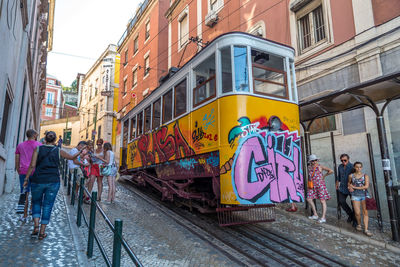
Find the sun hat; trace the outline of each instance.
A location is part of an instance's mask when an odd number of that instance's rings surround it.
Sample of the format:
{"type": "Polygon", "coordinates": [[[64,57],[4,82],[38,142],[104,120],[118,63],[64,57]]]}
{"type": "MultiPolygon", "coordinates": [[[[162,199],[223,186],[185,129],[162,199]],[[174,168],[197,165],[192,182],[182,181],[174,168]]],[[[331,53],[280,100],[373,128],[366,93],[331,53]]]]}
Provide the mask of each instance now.
{"type": "Polygon", "coordinates": [[[309,154],[308,162],[315,161],[313,160],[318,160],[319,159],[315,154],[311,154],[310,156],[309,154]]]}

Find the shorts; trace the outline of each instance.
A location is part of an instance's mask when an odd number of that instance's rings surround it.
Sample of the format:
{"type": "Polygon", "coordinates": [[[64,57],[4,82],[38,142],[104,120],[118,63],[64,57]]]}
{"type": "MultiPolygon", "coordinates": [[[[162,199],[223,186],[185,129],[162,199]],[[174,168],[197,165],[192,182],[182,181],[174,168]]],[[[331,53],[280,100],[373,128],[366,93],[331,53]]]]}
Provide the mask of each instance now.
{"type": "MultiPolygon", "coordinates": [[[[20,192],[21,194],[24,193],[24,191],[23,187],[24,181],[26,177],[26,174],[19,174],[20,184],[20,192]]],[[[31,191],[31,183],[29,179],[27,188],[25,192],[29,192],[31,191]]]]}
{"type": "Polygon", "coordinates": [[[90,172],[87,174],[90,176],[92,175],[97,177],[101,176],[100,173],[100,169],[98,164],[92,164],[90,167],[90,172]]]}
{"type": "Polygon", "coordinates": [[[351,200],[354,201],[362,201],[366,200],[366,196],[351,196],[351,200]]]}

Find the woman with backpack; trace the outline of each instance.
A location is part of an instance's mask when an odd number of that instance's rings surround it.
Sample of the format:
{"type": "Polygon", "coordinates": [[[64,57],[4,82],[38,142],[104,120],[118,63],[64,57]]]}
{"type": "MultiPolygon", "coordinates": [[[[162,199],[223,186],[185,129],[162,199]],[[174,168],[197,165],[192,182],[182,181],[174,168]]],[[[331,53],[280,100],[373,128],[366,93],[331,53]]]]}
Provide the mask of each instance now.
{"type": "Polygon", "coordinates": [[[30,236],[38,236],[39,241],[43,239],[48,235],[45,232],[46,227],[49,222],[52,210],[60,185],[60,175],[59,171],[60,163],[60,157],[73,160],[81,154],[83,149],[79,151],[75,154],[71,155],[56,146],[56,132],[50,131],[45,134],[45,144],[37,147],[33,154],[24,183],[24,187],[28,186],[29,179],[31,183],[32,207],[32,217],[34,221],[34,228],[30,236]],[[31,178],[30,176],[34,169],[35,171],[31,178]],[[39,230],[39,219],[41,225],[39,230]]]}

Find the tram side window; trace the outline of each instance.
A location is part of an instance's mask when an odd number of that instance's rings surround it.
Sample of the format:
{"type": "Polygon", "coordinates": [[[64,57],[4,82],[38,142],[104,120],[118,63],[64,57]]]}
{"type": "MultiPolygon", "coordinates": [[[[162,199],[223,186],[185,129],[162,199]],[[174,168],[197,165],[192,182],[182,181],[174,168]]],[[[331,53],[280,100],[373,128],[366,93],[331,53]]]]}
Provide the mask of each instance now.
{"type": "Polygon", "coordinates": [[[185,79],[177,85],[175,87],[175,96],[174,101],[175,99],[175,103],[174,107],[175,107],[174,113],[175,117],[176,117],[186,112],[187,92],[186,79],[185,79]]]}
{"type": "Polygon", "coordinates": [[[144,113],[145,120],[144,123],[144,132],[147,133],[151,128],[151,106],[147,106],[149,107],[145,108],[144,113]]]}
{"type": "Polygon", "coordinates": [[[285,70],[284,58],[255,50],[252,50],[251,54],[253,71],[254,89],[256,93],[283,98],[288,98],[287,84],[287,78],[285,70]]]}
{"type": "Polygon", "coordinates": [[[235,90],[238,92],[249,92],[249,73],[247,59],[247,47],[238,46],[234,46],[234,57],[235,79],[235,90]]]}
{"type": "Polygon", "coordinates": [[[123,127],[123,147],[126,148],[128,143],[128,134],[129,126],[129,122],[127,119],[125,122],[124,120],[123,127]]]}
{"type": "Polygon", "coordinates": [[[232,84],[232,71],[231,54],[231,50],[229,46],[222,49],[221,50],[221,58],[222,76],[221,74],[222,80],[222,93],[225,93],[232,92],[233,89],[232,84]]]}
{"type": "Polygon", "coordinates": [[[167,92],[167,93],[163,95],[163,110],[162,115],[163,113],[163,118],[162,122],[165,123],[171,120],[172,120],[172,89],[167,92]]]}
{"type": "Polygon", "coordinates": [[[161,104],[161,100],[160,98],[154,102],[153,105],[153,118],[152,129],[154,129],[160,126],[160,118],[161,104]]]}
{"type": "Polygon", "coordinates": [[[143,134],[143,112],[140,112],[137,116],[137,136],[139,136],[143,134]]]}
{"type": "Polygon", "coordinates": [[[130,129],[131,127],[130,138],[131,140],[135,138],[136,136],[136,117],[135,115],[132,119],[131,117],[131,122],[130,129]]]}
{"type": "Polygon", "coordinates": [[[194,68],[194,73],[195,81],[194,79],[193,100],[193,105],[194,107],[216,96],[215,70],[215,55],[213,54],[204,61],[194,68]]]}

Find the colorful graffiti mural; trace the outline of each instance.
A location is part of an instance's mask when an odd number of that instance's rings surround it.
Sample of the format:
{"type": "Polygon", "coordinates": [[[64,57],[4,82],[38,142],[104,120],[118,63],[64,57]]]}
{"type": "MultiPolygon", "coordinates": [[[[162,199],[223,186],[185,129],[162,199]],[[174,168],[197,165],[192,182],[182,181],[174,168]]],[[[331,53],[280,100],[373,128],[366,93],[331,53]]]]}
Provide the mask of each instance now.
{"type": "Polygon", "coordinates": [[[239,119],[240,126],[233,127],[229,133],[228,140],[231,145],[237,137],[239,140],[239,144],[233,157],[221,167],[220,173],[225,173],[231,168],[232,182],[237,201],[242,204],[255,204],[281,202],[297,202],[304,201],[304,194],[300,144],[300,140],[297,131],[282,130],[287,128],[279,121],[277,117],[271,117],[267,125],[263,125],[258,121],[251,123],[249,118],[243,117],[239,119]]]}
{"type": "Polygon", "coordinates": [[[173,159],[178,159],[191,156],[195,154],[194,150],[190,146],[186,140],[179,127],[179,123],[175,122],[173,129],[173,133],[168,134],[168,126],[163,126],[159,129],[151,133],[143,135],[135,142],[130,147],[130,156],[131,164],[134,164],[134,160],[137,154],[140,154],[141,166],[153,165],[160,162],[164,162],[173,159]]]}

